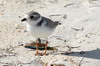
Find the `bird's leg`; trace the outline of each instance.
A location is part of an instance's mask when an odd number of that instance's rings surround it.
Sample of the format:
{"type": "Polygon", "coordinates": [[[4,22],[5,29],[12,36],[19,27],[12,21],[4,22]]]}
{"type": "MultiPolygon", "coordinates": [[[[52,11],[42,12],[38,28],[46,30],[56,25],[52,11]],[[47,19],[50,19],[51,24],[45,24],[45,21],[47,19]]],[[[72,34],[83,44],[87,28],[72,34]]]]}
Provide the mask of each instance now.
{"type": "Polygon", "coordinates": [[[48,41],[46,41],[45,49],[43,55],[47,55],[46,54],[48,43],[48,41]]]}
{"type": "Polygon", "coordinates": [[[38,55],[39,54],[38,51],[38,40],[36,40],[36,54],[34,55],[38,55]]]}
{"type": "Polygon", "coordinates": [[[34,55],[39,55],[37,54],[42,55],[42,53],[39,53],[38,50],[39,44],[41,44],[41,39],[39,37],[36,41],[36,54],[34,55]]]}

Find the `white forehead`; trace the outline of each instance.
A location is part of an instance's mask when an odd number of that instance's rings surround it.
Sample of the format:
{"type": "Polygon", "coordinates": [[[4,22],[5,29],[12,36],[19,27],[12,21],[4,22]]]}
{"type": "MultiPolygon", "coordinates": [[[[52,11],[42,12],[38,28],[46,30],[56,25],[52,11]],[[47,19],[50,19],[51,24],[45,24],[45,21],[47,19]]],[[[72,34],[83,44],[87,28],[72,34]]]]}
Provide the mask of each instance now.
{"type": "Polygon", "coordinates": [[[28,18],[30,16],[27,14],[23,16],[26,18],[28,18]]]}

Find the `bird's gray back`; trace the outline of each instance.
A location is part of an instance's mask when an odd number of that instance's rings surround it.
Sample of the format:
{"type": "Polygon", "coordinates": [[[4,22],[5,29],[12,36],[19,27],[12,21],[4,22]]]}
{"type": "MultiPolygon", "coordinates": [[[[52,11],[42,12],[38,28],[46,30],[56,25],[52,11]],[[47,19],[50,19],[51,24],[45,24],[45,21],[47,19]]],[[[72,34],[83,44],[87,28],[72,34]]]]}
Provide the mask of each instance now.
{"type": "Polygon", "coordinates": [[[60,23],[57,21],[55,22],[48,18],[44,17],[42,17],[44,21],[45,19],[46,24],[44,25],[51,29],[56,28],[60,23]]]}

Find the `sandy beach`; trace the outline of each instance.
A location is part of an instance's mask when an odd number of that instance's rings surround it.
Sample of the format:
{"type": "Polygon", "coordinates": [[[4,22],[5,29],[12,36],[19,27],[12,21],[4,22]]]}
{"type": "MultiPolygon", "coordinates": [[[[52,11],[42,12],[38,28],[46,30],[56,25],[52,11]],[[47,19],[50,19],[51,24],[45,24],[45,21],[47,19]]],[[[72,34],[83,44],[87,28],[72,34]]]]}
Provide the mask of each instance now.
{"type": "Polygon", "coordinates": [[[60,64],[59,63],[65,64],[65,66],[100,66],[100,1],[98,0],[0,0],[0,66],[31,66],[35,63],[32,63],[36,60],[43,62],[45,65],[47,62],[47,66],[50,66],[50,64],[56,63],[60,64]],[[58,21],[62,24],[56,28],[55,32],[49,37],[49,46],[54,47],[58,49],[58,51],[48,51],[50,54],[46,56],[35,56],[35,50],[25,48],[24,45],[33,41],[34,41],[34,37],[31,36],[29,32],[26,31],[26,26],[25,28],[26,22],[21,22],[21,20],[25,14],[26,13],[32,11],[32,10],[35,11],[39,12],[41,15],[49,18],[53,20],[54,21],[58,21]]]}

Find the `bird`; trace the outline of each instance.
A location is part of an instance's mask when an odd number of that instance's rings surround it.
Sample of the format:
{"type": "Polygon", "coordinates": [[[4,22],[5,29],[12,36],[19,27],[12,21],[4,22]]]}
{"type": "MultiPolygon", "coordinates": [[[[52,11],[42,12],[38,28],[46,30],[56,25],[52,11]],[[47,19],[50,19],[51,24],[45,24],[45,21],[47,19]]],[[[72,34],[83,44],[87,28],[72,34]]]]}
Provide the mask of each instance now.
{"type": "Polygon", "coordinates": [[[54,21],[49,18],[42,16],[41,15],[41,14],[36,11],[31,11],[27,13],[26,13],[21,21],[21,22],[26,21],[26,26],[28,33],[29,31],[32,36],[33,38],[34,36],[36,40],[35,44],[36,42],[36,54],[35,55],[42,54],[40,53],[38,51],[38,47],[39,45],[37,44],[41,44],[41,39],[45,39],[46,43],[45,45],[44,54],[43,52],[42,55],[46,55],[48,43],[48,38],[55,30],[58,25],[60,25],[62,24],[58,21],[54,21]]]}

